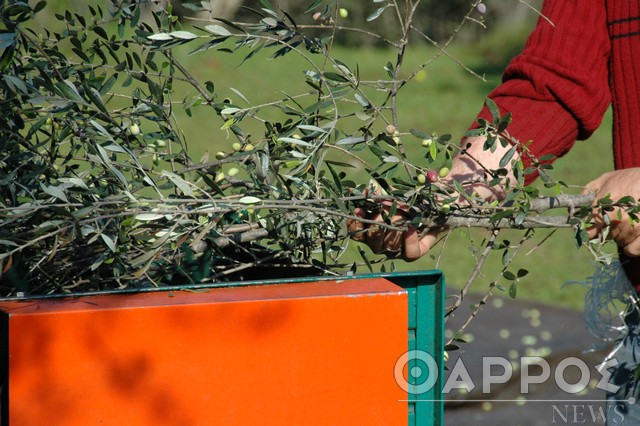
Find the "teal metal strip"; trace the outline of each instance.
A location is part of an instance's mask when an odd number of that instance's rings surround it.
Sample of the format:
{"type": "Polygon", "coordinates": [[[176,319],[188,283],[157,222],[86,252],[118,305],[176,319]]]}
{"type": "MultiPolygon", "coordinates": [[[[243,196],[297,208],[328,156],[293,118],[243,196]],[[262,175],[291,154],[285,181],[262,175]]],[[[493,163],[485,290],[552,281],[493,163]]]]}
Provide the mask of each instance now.
{"type": "Polygon", "coordinates": [[[410,356],[408,365],[410,385],[410,392],[408,396],[408,426],[434,425],[439,426],[443,425],[444,406],[441,392],[444,372],[443,359],[444,331],[444,275],[439,271],[422,271],[424,272],[393,274],[385,278],[407,290],[409,306],[408,311],[409,334],[408,351],[417,350],[416,356],[410,356]],[[436,375],[435,382],[424,391],[421,385],[428,381],[432,375],[436,375]],[[418,368],[423,374],[411,375],[412,368],[418,368]],[[430,364],[423,362],[425,356],[430,364]]]}
{"type": "Polygon", "coordinates": [[[416,396],[421,400],[416,403],[416,419],[418,425],[425,425],[430,423],[434,425],[443,425],[443,419],[442,382],[444,373],[443,358],[443,318],[444,304],[443,283],[444,279],[442,276],[440,282],[432,285],[420,285],[417,289],[417,348],[426,352],[434,358],[438,376],[434,385],[426,394],[416,396]],[[433,419],[431,423],[428,419],[433,419]]]}
{"type": "Polygon", "coordinates": [[[83,297],[100,295],[119,294],[131,294],[153,292],[204,290],[217,288],[232,287],[238,287],[262,285],[271,285],[317,281],[337,281],[349,279],[380,278],[386,278],[395,283],[394,278],[425,276],[441,275],[441,271],[433,270],[419,272],[418,271],[354,275],[336,276],[310,276],[294,278],[278,278],[262,280],[255,280],[193,284],[151,287],[130,288],[115,290],[111,290],[57,294],[0,298],[0,301],[49,299],[75,297],[83,297]]]}

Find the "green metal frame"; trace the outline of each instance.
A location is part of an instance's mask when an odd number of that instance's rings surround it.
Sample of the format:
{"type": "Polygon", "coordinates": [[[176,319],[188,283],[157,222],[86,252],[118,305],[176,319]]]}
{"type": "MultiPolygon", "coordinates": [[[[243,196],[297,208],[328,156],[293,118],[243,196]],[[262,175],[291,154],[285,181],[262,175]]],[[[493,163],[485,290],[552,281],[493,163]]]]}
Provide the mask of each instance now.
{"type": "MultiPolygon", "coordinates": [[[[392,274],[385,277],[395,284],[407,290],[409,306],[408,318],[409,322],[409,338],[408,347],[409,351],[416,350],[423,351],[430,355],[435,363],[437,375],[434,385],[422,394],[412,393],[408,394],[409,411],[408,426],[443,425],[443,410],[444,406],[441,392],[444,372],[443,354],[444,338],[444,275],[439,271],[420,271],[408,273],[392,274]]],[[[415,378],[409,373],[409,383],[416,387],[427,380],[420,375],[415,378]]],[[[423,372],[430,371],[425,369],[426,365],[413,358],[408,365],[409,370],[415,367],[421,368],[423,372]]]]}

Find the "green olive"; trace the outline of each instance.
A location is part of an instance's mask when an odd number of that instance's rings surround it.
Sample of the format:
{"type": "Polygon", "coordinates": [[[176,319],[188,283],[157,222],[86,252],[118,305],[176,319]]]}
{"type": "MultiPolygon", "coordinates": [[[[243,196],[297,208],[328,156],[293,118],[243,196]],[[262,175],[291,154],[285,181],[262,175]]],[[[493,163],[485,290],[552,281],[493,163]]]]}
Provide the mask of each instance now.
{"type": "Polygon", "coordinates": [[[397,131],[397,127],[392,124],[390,124],[386,126],[385,130],[386,134],[390,136],[394,135],[397,131]]]}
{"type": "Polygon", "coordinates": [[[129,130],[131,134],[131,135],[135,136],[139,134],[140,133],[140,129],[138,125],[139,124],[134,123],[129,126],[129,130]]]}

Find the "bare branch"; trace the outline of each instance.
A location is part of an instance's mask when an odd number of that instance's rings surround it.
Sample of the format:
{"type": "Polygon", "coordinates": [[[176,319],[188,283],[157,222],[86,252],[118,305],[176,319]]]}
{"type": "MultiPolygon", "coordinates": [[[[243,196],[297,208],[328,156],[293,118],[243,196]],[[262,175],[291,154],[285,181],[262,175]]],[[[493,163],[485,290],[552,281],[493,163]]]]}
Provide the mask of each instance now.
{"type": "Polygon", "coordinates": [[[556,196],[533,199],[530,204],[530,210],[539,213],[541,213],[547,210],[558,208],[567,208],[572,209],[576,207],[583,207],[591,205],[595,200],[595,194],[589,194],[573,195],[571,194],[561,194],[556,196]]]}

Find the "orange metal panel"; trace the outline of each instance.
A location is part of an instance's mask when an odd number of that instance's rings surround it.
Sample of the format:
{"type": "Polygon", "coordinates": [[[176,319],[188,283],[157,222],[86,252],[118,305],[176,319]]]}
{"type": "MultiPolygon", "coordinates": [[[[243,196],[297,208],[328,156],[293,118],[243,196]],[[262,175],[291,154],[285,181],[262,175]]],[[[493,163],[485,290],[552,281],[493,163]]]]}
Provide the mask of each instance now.
{"type": "Polygon", "coordinates": [[[0,309],[5,312],[3,338],[8,332],[8,397],[2,410],[12,426],[33,425],[317,425],[403,425],[407,423],[406,395],[394,382],[393,365],[407,347],[407,300],[405,291],[382,278],[215,289],[205,292],[169,292],[87,297],[76,299],[0,303],[0,309]]]}

